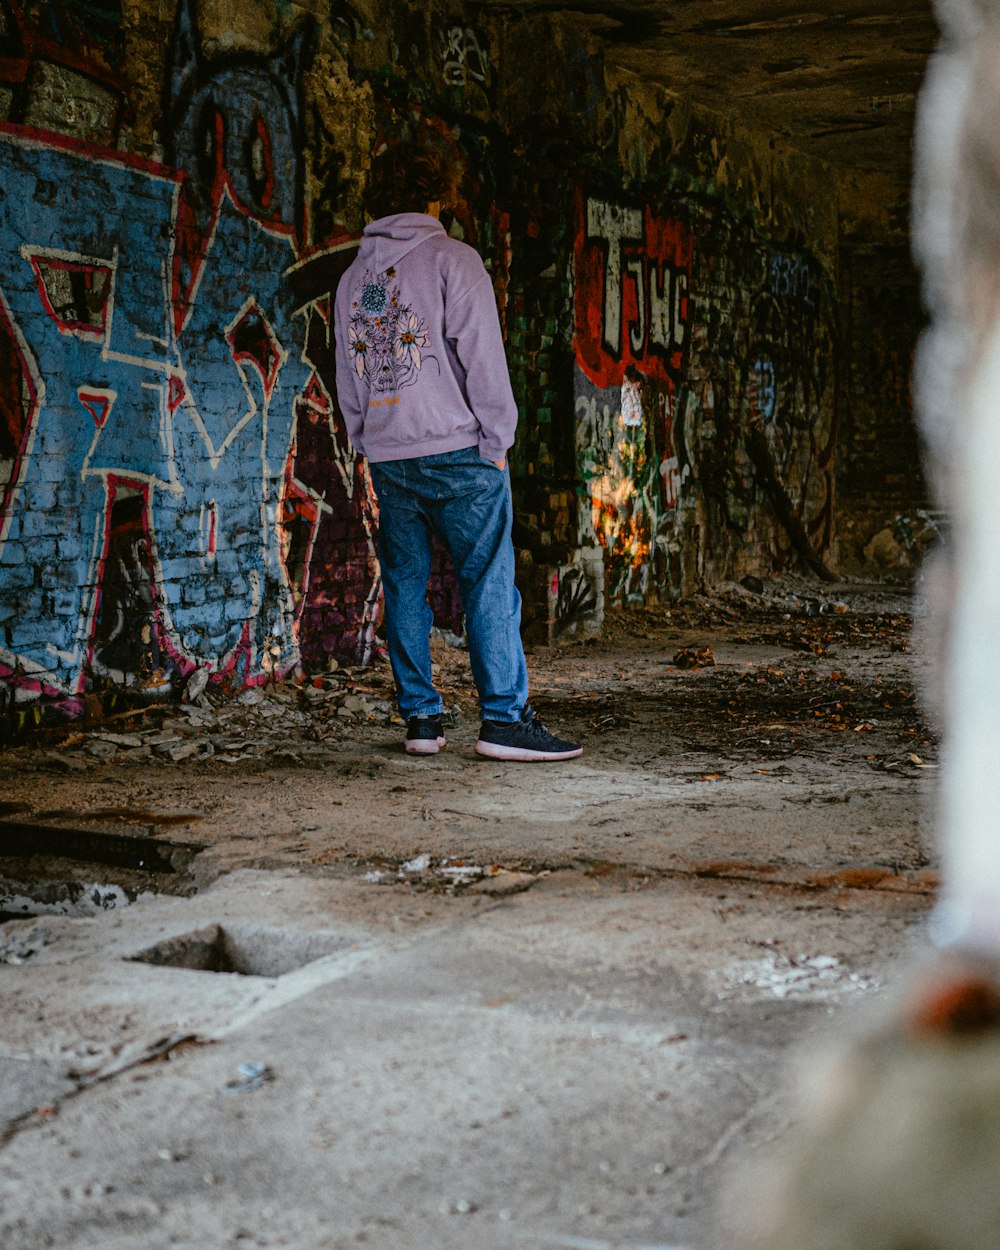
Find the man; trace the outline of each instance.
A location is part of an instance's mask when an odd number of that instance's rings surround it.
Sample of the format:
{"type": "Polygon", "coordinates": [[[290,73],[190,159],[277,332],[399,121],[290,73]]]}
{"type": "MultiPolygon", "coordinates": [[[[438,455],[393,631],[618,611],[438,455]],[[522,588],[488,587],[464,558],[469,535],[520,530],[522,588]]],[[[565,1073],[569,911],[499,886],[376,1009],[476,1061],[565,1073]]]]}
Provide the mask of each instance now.
{"type": "Polygon", "coordinates": [[[379,504],[379,552],[385,598],[387,640],[401,714],[407,719],[406,751],[433,755],[444,745],[441,697],[433,685],[429,638],[433,617],[426,598],[434,533],[442,539],[451,553],[465,612],[470,663],[483,717],[476,752],[500,760],[553,761],[581,756],[582,746],[555,737],[541,724],[528,704],[528,677],[520,635],[520,596],[515,586],[511,495],[507,458],[517,420],[492,285],[479,254],[446,233],[439,214],[457,195],[457,174],[440,151],[400,145],[374,161],[369,198],[370,223],[365,229],[358,255],[339,283],[334,310],[338,399],[352,443],[368,459],[379,504]]]}

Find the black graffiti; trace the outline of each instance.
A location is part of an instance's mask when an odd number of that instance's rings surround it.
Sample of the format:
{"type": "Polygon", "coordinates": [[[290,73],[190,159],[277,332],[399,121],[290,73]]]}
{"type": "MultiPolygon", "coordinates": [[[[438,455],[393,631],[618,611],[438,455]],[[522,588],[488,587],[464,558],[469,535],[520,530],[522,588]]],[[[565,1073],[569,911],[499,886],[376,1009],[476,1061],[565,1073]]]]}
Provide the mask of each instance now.
{"type": "Polygon", "coordinates": [[[560,578],[556,607],[556,629],[564,629],[581,618],[596,611],[598,604],[596,592],[581,569],[573,566],[565,570],[560,578]]]}
{"type": "Polygon", "coordinates": [[[117,684],[156,688],[164,676],[160,669],[162,659],[156,618],[146,500],[141,491],[120,485],[110,511],[108,544],[100,586],[100,606],[95,625],[90,666],[92,680],[110,679],[117,684]]]}

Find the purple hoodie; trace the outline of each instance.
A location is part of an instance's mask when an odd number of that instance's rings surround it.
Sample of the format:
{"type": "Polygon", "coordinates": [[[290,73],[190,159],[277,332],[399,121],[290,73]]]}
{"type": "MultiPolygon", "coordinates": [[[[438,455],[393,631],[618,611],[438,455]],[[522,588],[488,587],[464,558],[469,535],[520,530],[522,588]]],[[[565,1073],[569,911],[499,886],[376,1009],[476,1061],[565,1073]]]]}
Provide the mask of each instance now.
{"type": "Polygon", "coordinates": [[[477,446],[484,459],[502,460],[513,441],[517,418],[492,283],[480,257],[472,248],[448,236],[438,219],[421,213],[403,213],[382,218],[366,226],[358,255],[341,280],[335,298],[334,327],[336,346],[338,399],[353,445],[372,462],[413,458],[477,446]]]}

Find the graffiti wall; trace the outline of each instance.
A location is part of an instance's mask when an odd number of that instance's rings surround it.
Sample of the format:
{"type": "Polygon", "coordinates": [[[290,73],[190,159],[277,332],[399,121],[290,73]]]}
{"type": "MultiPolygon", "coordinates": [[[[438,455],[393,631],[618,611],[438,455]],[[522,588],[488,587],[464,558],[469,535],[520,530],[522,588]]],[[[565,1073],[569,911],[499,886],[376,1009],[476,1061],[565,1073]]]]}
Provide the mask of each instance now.
{"type": "Polygon", "coordinates": [[[612,597],[627,602],[643,601],[655,590],[669,586],[671,553],[690,466],[676,420],[679,381],[683,378],[690,340],[692,235],[684,221],[656,216],[648,209],[579,196],[574,261],[575,276],[576,420],[579,477],[581,484],[580,545],[602,547],[606,553],[612,597]]]}
{"type": "MultiPolygon", "coordinates": [[[[314,652],[364,662],[373,644],[379,594],[371,486],[341,427],[328,387],[305,350],[311,325],[325,323],[324,298],[300,299],[294,281],[304,217],[297,75],[308,60],[309,26],[302,26],[268,55],[204,56],[193,4],[179,6],[164,87],[165,161],[141,160],[91,140],[113,138],[113,124],[72,135],[45,128],[33,95],[12,93],[0,137],[4,193],[0,203],[0,676],[18,702],[46,695],[71,711],[84,690],[108,684],[159,694],[178,689],[197,667],[235,688],[287,673],[302,662],[301,626],[316,596],[330,598],[328,585],[310,576],[317,557],[328,578],[335,562],[341,608],[324,619],[314,652]]],[[[29,56],[61,57],[61,46],[36,38],[11,6],[3,19],[29,56]]],[[[114,117],[110,92],[101,116],[114,117]]],[[[85,62],[95,80],[101,64],[85,62]]]]}
{"type": "Polygon", "coordinates": [[[637,201],[610,200],[582,192],[577,196],[574,259],[575,410],[580,498],[580,545],[599,544],[606,556],[609,594],[618,602],[633,603],[686,592],[703,576],[732,577],[747,558],[771,571],[808,559],[820,566],[832,534],[834,436],[834,317],[829,281],[809,253],[782,251],[729,220],[723,208],[677,195],[673,214],[637,201]]]}
{"type": "MultiPolygon", "coordinates": [[[[371,152],[388,142],[431,135],[468,160],[470,200],[450,229],[489,250],[498,223],[485,131],[469,122],[490,110],[495,74],[488,32],[459,19],[403,10],[376,36],[362,11],[338,2],[322,17],[310,6],[260,4],[252,12],[189,0],[152,4],[25,4],[0,2],[0,164],[0,692],[4,705],[43,703],[75,715],[88,691],[125,688],[147,697],[177,696],[197,669],[230,690],[337,663],[366,663],[379,643],[381,588],[377,555],[377,505],[366,466],[352,448],[336,404],[330,317],[333,292],[362,224],[360,192],[371,152]],[[388,70],[409,60],[407,79],[388,70]]],[[[440,626],[461,631],[463,617],[447,553],[438,548],[428,594],[440,626]]]]}
{"type": "Polygon", "coordinates": [[[93,142],[115,142],[130,122],[128,83],[123,71],[124,41],[120,0],[78,0],[74,3],[21,4],[15,0],[0,0],[0,114],[7,120],[93,142]]]}
{"type": "Polygon", "coordinates": [[[178,249],[181,187],[174,173],[5,132],[5,195],[0,213],[0,308],[17,401],[8,405],[0,581],[5,594],[3,664],[29,688],[74,693],[87,667],[122,681],[126,671],[155,684],[171,662],[185,672],[202,663],[219,672],[238,667],[243,679],[294,663],[293,600],[281,557],[280,512],[296,396],[305,383],[300,320],[283,293],[281,276],[296,256],[289,232],[263,225],[242,211],[224,177],[197,252],[184,259],[178,249]]]}
{"type": "Polygon", "coordinates": [[[791,567],[823,573],[832,538],[835,484],[835,396],[836,324],[831,282],[811,254],[757,246],[752,254],[764,271],[753,274],[744,347],[739,359],[738,426],[750,465],[749,479],[742,484],[742,496],[759,533],[770,527],[767,548],[773,569],[791,567]]]}
{"type": "MultiPolygon", "coordinates": [[[[374,22],[367,7],[340,0],[321,5],[269,0],[101,0],[101,4],[0,1],[0,706],[49,704],[74,714],[90,691],[127,689],[144,697],[179,696],[195,672],[228,690],[370,658],[381,642],[376,497],[336,407],[330,315],[335,288],[364,222],[364,191],[372,154],[403,139],[432,139],[463,163],[462,199],[445,218],[446,230],[479,248],[494,284],[520,418],[511,464],[525,613],[542,640],[599,627],[606,602],[628,605],[685,594],[705,581],[803,567],[823,575],[835,541],[839,378],[855,397],[880,393],[904,426],[906,330],[863,356],[864,329],[842,336],[837,313],[838,215],[825,172],[630,78],[607,72],[597,37],[548,9],[493,18],[480,7],[399,5],[374,22]]],[[[446,553],[439,551],[428,593],[439,624],[460,633],[461,609],[446,553]]],[[[850,284],[858,328],[879,322],[859,271],[850,284]]],[[[883,399],[852,411],[853,428],[873,445],[883,399]]]]}

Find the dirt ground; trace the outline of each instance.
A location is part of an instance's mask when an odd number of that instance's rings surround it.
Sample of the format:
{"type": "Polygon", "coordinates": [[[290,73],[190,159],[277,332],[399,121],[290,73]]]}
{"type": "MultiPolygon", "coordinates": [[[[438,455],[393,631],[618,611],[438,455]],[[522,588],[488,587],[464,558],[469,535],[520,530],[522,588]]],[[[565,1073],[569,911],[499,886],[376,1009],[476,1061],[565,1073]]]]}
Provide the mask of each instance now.
{"type": "Polygon", "coordinates": [[[473,753],[479,717],[464,650],[435,638],[435,663],[450,722],[446,750],[431,759],[405,756],[387,662],[247,693],[233,703],[209,690],[191,704],[151,705],[46,733],[0,753],[1,817],[108,830],[138,830],[208,846],[198,861],[199,881],[240,866],[392,874],[404,864],[429,855],[428,872],[405,872],[407,881],[460,889],[477,868],[538,874],[566,867],[645,874],[757,875],[804,884],[847,871],[886,888],[925,888],[930,878],[917,801],[936,765],[936,745],[920,697],[921,662],[911,654],[911,599],[905,588],[782,582],[757,595],[736,585],[673,607],[612,613],[602,636],[529,652],[533,704],[550,727],[585,744],[581,761],[533,768],[485,761],[473,753]],[[470,871],[440,876],[444,859],[470,871]]]}
{"type": "Polygon", "coordinates": [[[740,1218],[722,1201],[729,1176],[782,1136],[795,1113],[783,1096],[791,1054],[871,1008],[922,946],[936,881],[931,809],[938,750],[922,697],[930,663],[914,643],[913,603],[906,587],[788,581],[727,587],[676,606],[611,614],[600,640],[573,640],[529,654],[534,704],[553,730],[584,742],[582,759],[554,765],[503,765],[474,755],[478,718],[464,650],[439,637],[433,649],[451,721],[446,749],[429,759],[406,756],[385,663],[223,700],[210,689],[184,704],[139,707],[47,733],[0,751],[0,980],[7,1005],[0,1041],[1,1242],[22,1247],[286,1247],[309,1250],[367,1245],[491,1250],[516,1246],[728,1250],[740,1218]],[[210,969],[196,948],[220,944],[219,925],[237,954],[210,969]],[[232,1077],[240,1058],[267,1055],[265,1078],[232,1077]],[[256,1102],[216,1094],[244,1080],[256,1102]]]}

